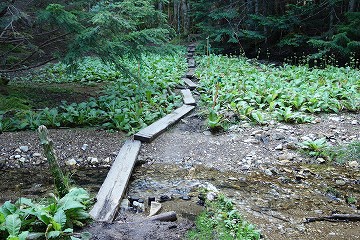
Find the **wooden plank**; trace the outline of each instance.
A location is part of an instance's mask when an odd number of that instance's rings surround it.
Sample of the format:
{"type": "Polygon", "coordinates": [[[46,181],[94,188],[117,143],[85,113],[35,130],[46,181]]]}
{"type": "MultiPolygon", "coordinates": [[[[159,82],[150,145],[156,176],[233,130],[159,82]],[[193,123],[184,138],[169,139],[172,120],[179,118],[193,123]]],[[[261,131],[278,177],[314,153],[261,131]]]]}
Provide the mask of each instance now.
{"type": "Polygon", "coordinates": [[[182,79],[189,88],[191,90],[197,89],[196,88],[197,86],[198,85],[189,79],[187,78],[182,78],[182,79]]]}
{"type": "Polygon", "coordinates": [[[195,68],[195,59],[193,58],[189,58],[188,61],[188,67],[191,68],[195,68]]]}
{"type": "Polygon", "coordinates": [[[196,102],[190,90],[188,89],[184,89],[182,90],[181,91],[182,95],[183,93],[183,98],[184,104],[188,105],[192,105],[195,106],[196,104],[196,102]]]}
{"type": "Polygon", "coordinates": [[[106,178],[99,191],[96,197],[97,201],[91,210],[90,213],[93,219],[99,221],[112,222],[117,212],[126,189],[128,181],[132,172],[139,151],[141,146],[141,142],[136,140],[127,140],[122,147],[117,156],[111,168],[108,173],[106,178]]]}
{"type": "Polygon", "coordinates": [[[196,69],[189,68],[187,74],[186,72],[186,77],[192,79],[194,78],[195,70],[196,69]]]}
{"type": "Polygon", "coordinates": [[[187,50],[188,50],[189,54],[191,51],[191,53],[195,52],[195,47],[193,46],[189,46],[187,50]]]}
{"type": "Polygon", "coordinates": [[[184,116],[194,109],[194,106],[187,105],[183,105],[183,106],[177,109],[171,113],[162,118],[145,128],[141,130],[133,136],[135,140],[139,140],[145,142],[150,142],[163,132],[170,126],[174,124],[178,121],[184,116]]]}

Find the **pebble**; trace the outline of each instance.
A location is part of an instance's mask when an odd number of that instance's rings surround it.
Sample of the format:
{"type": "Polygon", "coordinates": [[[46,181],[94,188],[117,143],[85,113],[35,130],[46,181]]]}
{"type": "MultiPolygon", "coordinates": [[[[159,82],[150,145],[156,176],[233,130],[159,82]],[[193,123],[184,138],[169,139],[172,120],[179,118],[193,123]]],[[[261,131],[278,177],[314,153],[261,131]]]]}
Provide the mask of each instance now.
{"type": "Polygon", "coordinates": [[[16,148],[14,152],[19,153],[23,152],[18,148],[17,149],[16,148]]]}
{"type": "Polygon", "coordinates": [[[28,146],[20,146],[19,149],[23,152],[28,152],[29,148],[28,146]]]}
{"type": "Polygon", "coordinates": [[[209,131],[205,131],[202,133],[206,136],[211,136],[213,134],[209,131]]]}
{"type": "Polygon", "coordinates": [[[106,163],[110,163],[111,162],[111,158],[109,157],[108,157],[104,159],[105,164],[106,163]]]}
{"type": "Polygon", "coordinates": [[[36,152],[34,153],[33,153],[32,157],[41,157],[41,154],[36,152]]]}
{"type": "Polygon", "coordinates": [[[91,158],[90,162],[92,163],[90,164],[95,164],[99,163],[99,160],[97,158],[93,157],[94,158],[91,158]]]}
{"type": "Polygon", "coordinates": [[[343,186],[347,183],[343,180],[339,179],[335,181],[336,184],[342,186],[343,186]]]}
{"type": "Polygon", "coordinates": [[[68,166],[73,166],[77,164],[76,160],[73,158],[70,159],[65,162],[65,164],[68,166]]]}
{"type": "Polygon", "coordinates": [[[352,121],[351,122],[352,125],[357,125],[358,123],[358,121],[356,120],[354,120],[352,121]]]}
{"type": "Polygon", "coordinates": [[[285,144],[282,146],[288,149],[293,150],[294,150],[298,149],[298,147],[296,143],[294,142],[289,142],[285,144]]]}
{"type": "Polygon", "coordinates": [[[19,160],[20,162],[25,163],[26,159],[25,157],[21,157],[19,160]]]}
{"type": "Polygon", "coordinates": [[[359,167],[359,163],[358,162],[354,160],[355,161],[352,161],[348,162],[348,166],[352,168],[358,168],[359,167]]]}
{"type": "Polygon", "coordinates": [[[208,192],[206,196],[206,198],[210,201],[216,200],[215,199],[217,194],[213,192],[208,192]]]}
{"type": "Polygon", "coordinates": [[[266,175],[271,176],[273,175],[272,171],[269,169],[265,169],[264,172],[266,175]]]}
{"type": "Polygon", "coordinates": [[[186,201],[191,200],[191,197],[188,195],[184,195],[180,197],[182,198],[181,199],[186,201]]]}
{"type": "Polygon", "coordinates": [[[84,151],[86,151],[86,150],[88,146],[88,144],[82,144],[84,145],[80,148],[84,151]]]}
{"type": "Polygon", "coordinates": [[[171,198],[167,195],[164,195],[160,196],[159,202],[163,202],[171,200],[169,199],[171,198]]]}
{"type": "Polygon", "coordinates": [[[312,141],[312,139],[310,137],[306,136],[302,136],[300,139],[303,141],[312,141]]]}
{"type": "Polygon", "coordinates": [[[292,154],[284,153],[286,154],[282,154],[278,156],[278,159],[281,160],[290,160],[294,159],[294,155],[292,154]]]}
{"type": "Polygon", "coordinates": [[[276,150],[283,150],[283,146],[284,145],[280,144],[276,146],[275,149],[276,150]]]}
{"type": "Polygon", "coordinates": [[[323,211],[321,210],[315,210],[313,211],[317,214],[323,214],[323,211]]]}
{"type": "Polygon", "coordinates": [[[252,132],[251,135],[254,136],[259,134],[263,134],[264,131],[262,130],[256,130],[252,132]]]}
{"type": "Polygon", "coordinates": [[[14,158],[16,159],[20,159],[21,157],[21,155],[15,155],[14,158]]]}
{"type": "Polygon", "coordinates": [[[259,141],[254,138],[251,138],[243,140],[243,142],[247,143],[258,144],[259,144],[259,141]]]}
{"type": "Polygon", "coordinates": [[[317,158],[317,162],[321,164],[326,162],[327,161],[323,158],[317,158]]]}

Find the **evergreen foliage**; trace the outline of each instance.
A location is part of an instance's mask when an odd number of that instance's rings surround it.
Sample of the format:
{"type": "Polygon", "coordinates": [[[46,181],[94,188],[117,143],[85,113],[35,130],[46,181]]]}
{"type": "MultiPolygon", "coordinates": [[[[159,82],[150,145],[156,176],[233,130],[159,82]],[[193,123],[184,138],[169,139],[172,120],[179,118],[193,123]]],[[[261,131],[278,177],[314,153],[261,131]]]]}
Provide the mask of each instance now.
{"type": "Polygon", "coordinates": [[[89,1],[63,1],[48,4],[32,5],[27,8],[10,2],[0,6],[0,10],[4,8],[4,14],[0,19],[0,26],[2,30],[0,41],[4,43],[0,48],[4,59],[0,67],[6,70],[16,70],[31,66],[34,62],[39,63],[39,57],[45,60],[44,63],[53,59],[63,58],[70,63],[74,63],[85,56],[94,55],[98,56],[104,61],[119,65],[118,67],[123,68],[118,60],[126,56],[132,56],[139,57],[142,52],[154,49],[154,46],[159,46],[169,40],[173,33],[166,20],[166,16],[156,9],[151,0],[143,0],[137,1],[129,0],[89,1]],[[32,6],[37,14],[27,15],[23,9],[30,11],[32,6]],[[27,20],[28,24],[24,23],[23,19],[27,20]],[[5,56],[6,51],[11,54],[5,56]],[[14,27],[6,27],[10,25],[14,27]]]}
{"type": "Polygon", "coordinates": [[[192,7],[193,22],[197,26],[196,31],[202,34],[203,46],[205,46],[205,39],[209,39],[212,51],[226,53],[240,53],[245,52],[248,56],[273,57],[286,57],[295,53],[303,55],[313,54],[313,59],[329,54],[333,54],[344,62],[349,60],[349,56],[359,58],[359,43],[360,39],[359,32],[359,15],[360,7],[358,3],[351,1],[324,0],[320,1],[260,1],[256,0],[242,1],[216,1],[192,0],[192,7]]]}

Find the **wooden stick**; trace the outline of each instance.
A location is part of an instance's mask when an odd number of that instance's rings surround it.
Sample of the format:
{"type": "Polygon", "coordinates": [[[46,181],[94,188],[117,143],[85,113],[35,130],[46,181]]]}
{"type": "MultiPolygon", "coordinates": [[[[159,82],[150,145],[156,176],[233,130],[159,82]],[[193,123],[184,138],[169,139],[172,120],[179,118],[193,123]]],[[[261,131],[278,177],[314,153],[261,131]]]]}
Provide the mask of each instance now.
{"type": "Polygon", "coordinates": [[[306,218],[306,221],[303,223],[308,223],[318,221],[333,221],[331,222],[338,221],[360,221],[360,214],[334,214],[330,216],[316,217],[314,217],[306,218]]]}
{"type": "Polygon", "coordinates": [[[69,188],[65,182],[65,177],[61,169],[54,151],[53,146],[53,142],[48,136],[48,132],[47,128],[43,125],[40,125],[38,129],[39,136],[41,145],[43,146],[45,155],[47,159],[50,166],[50,169],[54,178],[55,186],[57,190],[60,197],[64,196],[69,192],[69,188]]]}

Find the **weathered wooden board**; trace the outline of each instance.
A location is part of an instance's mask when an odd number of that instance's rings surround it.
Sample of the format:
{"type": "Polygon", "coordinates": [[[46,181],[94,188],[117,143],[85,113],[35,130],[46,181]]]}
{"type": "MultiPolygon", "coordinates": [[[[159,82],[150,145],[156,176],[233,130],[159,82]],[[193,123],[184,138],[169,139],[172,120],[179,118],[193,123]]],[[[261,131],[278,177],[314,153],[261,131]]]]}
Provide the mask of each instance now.
{"type": "Polygon", "coordinates": [[[128,181],[132,172],[139,151],[141,146],[141,142],[136,140],[127,140],[122,147],[117,156],[109,172],[96,197],[97,200],[90,212],[92,218],[97,221],[112,222],[117,212],[126,189],[128,181]]]}
{"type": "Polygon", "coordinates": [[[186,72],[186,77],[192,79],[194,78],[195,70],[196,69],[189,68],[187,74],[186,72]]]}
{"type": "Polygon", "coordinates": [[[183,96],[183,98],[184,104],[188,105],[192,105],[195,106],[196,104],[196,102],[190,90],[188,89],[184,89],[182,90],[181,91],[181,92],[183,96]]]}
{"type": "Polygon", "coordinates": [[[195,52],[195,46],[190,46],[187,48],[188,52],[195,52]]]}
{"type": "Polygon", "coordinates": [[[177,109],[171,113],[162,118],[145,128],[141,130],[133,136],[135,140],[139,140],[145,142],[150,142],[163,132],[170,126],[177,122],[178,121],[184,116],[194,109],[194,106],[187,105],[183,105],[183,106],[177,109]]]}
{"type": "Polygon", "coordinates": [[[189,79],[187,78],[182,78],[182,79],[189,88],[191,90],[197,89],[196,88],[197,86],[198,85],[189,79]]]}
{"type": "Polygon", "coordinates": [[[188,53],[187,56],[187,58],[192,58],[194,55],[194,53],[190,52],[192,53],[188,53]]]}
{"type": "Polygon", "coordinates": [[[188,67],[191,68],[195,68],[195,62],[194,58],[189,58],[188,61],[188,67]]]}

